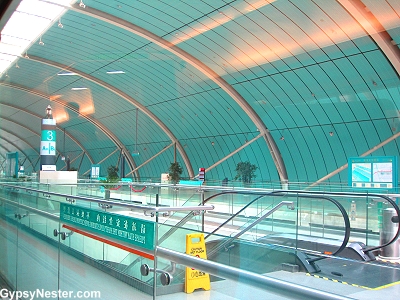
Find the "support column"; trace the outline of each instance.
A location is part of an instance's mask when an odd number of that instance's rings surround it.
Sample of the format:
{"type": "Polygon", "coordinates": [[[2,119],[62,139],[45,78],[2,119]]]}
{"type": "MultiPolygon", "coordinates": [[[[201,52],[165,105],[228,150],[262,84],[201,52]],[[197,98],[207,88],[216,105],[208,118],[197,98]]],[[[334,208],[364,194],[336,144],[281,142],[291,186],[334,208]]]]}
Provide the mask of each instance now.
{"type": "Polygon", "coordinates": [[[41,134],[40,155],[40,171],[56,171],[56,121],[57,120],[53,119],[51,106],[49,104],[46,109],[46,117],[42,119],[41,128],[41,134]]]}

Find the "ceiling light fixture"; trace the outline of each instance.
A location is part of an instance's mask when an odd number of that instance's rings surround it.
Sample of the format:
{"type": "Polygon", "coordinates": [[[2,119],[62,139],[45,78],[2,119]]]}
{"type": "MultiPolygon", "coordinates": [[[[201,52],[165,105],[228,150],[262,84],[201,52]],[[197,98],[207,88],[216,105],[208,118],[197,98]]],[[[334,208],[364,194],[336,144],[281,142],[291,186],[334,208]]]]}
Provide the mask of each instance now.
{"type": "Polygon", "coordinates": [[[108,71],[105,73],[110,74],[124,74],[125,72],[120,70],[118,71],[108,71]]]}
{"type": "Polygon", "coordinates": [[[63,28],[63,23],[62,25],[61,20],[59,20],[58,25],[59,28],[63,28]]]}
{"type": "Polygon", "coordinates": [[[84,87],[78,87],[74,88],[71,88],[71,90],[76,91],[82,90],[86,90],[88,88],[84,87]]]}
{"type": "Polygon", "coordinates": [[[27,55],[27,51],[24,56],[24,58],[29,59],[29,56],[27,55]]]}
{"type": "Polygon", "coordinates": [[[84,1],[80,0],[79,6],[82,8],[85,8],[87,6],[82,2],[84,1]]]}
{"type": "Polygon", "coordinates": [[[44,42],[43,42],[41,37],[40,36],[39,45],[44,46],[44,42]]]}
{"type": "Polygon", "coordinates": [[[18,70],[20,67],[18,64],[18,63],[17,61],[15,66],[18,70]]]}
{"type": "Polygon", "coordinates": [[[79,75],[77,73],[71,72],[66,72],[62,73],[59,73],[56,75],[61,76],[68,76],[79,75]]]}

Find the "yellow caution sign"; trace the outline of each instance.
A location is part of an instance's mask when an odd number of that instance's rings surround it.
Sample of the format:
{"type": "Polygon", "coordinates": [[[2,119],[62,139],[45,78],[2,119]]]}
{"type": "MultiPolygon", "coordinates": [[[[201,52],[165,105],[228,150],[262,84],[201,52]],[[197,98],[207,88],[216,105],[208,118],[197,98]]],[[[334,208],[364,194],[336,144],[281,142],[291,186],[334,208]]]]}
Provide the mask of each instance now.
{"type": "MultiPolygon", "coordinates": [[[[196,289],[202,288],[205,290],[210,290],[210,279],[209,275],[199,270],[194,269],[186,266],[185,283],[185,293],[192,293],[196,289]]],[[[205,243],[204,238],[204,234],[200,233],[193,234],[186,234],[186,254],[193,255],[191,256],[196,256],[203,259],[207,259],[205,243]]]]}

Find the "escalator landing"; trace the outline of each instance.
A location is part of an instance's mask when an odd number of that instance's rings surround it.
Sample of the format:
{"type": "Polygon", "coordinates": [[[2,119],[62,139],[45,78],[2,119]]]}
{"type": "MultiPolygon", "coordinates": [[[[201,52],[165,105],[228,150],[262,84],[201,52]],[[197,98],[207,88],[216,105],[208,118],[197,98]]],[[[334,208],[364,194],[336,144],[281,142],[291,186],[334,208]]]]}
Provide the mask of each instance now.
{"type": "Polygon", "coordinates": [[[400,284],[400,264],[379,262],[379,261],[366,263],[362,261],[346,260],[330,258],[318,261],[317,263],[321,270],[321,272],[312,275],[312,276],[331,280],[371,290],[379,290],[393,285],[400,284]]]}

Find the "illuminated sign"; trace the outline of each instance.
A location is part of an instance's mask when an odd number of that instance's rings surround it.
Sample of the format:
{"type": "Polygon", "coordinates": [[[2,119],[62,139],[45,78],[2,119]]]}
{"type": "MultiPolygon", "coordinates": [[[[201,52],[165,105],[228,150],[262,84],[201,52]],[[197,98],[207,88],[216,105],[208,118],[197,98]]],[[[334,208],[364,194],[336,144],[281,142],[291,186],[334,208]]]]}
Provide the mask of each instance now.
{"type": "Polygon", "coordinates": [[[397,187],[397,157],[392,157],[381,156],[377,157],[357,157],[349,158],[349,162],[348,166],[349,172],[349,186],[361,188],[392,188],[397,187]]]}

